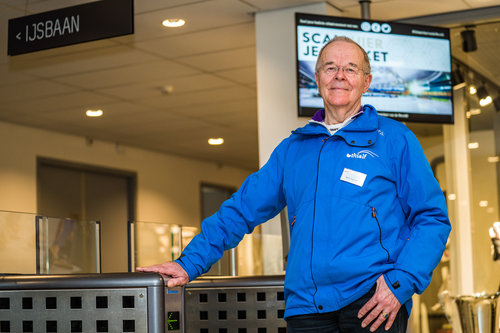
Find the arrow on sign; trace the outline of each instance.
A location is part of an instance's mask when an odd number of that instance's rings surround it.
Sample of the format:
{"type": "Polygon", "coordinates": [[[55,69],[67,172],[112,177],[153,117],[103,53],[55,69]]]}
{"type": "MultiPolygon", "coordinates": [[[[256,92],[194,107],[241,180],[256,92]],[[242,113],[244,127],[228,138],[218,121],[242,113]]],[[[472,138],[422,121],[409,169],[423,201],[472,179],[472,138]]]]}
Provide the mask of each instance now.
{"type": "Polygon", "coordinates": [[[18,40],[21,40],[21,32],[17,34],[16,37],[18,40]]]}

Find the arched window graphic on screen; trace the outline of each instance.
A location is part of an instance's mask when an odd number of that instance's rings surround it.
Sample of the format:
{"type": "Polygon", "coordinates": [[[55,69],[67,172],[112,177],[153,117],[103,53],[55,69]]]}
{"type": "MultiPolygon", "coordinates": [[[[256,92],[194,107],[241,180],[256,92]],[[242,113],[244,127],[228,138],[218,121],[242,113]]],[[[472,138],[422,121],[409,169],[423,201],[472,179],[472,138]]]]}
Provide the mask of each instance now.
{"type": "Polygon", "coordinates": [[[449,30],[445,28],[377,21],[296,13],[297,50],[297,79],[299,116],[312,116],[314,112],[323,107],[322,100],[319,95],[314,77],[316,59],[322,46],[336,36],[346,36],[354,40],[364,48],[369,56],[373,77],[370,89],[362,97],[362,104],[371,104],[383,115],[403,121],[446,123],[453,123],[453,114],[451,72],[451,58],[449,30]]]}

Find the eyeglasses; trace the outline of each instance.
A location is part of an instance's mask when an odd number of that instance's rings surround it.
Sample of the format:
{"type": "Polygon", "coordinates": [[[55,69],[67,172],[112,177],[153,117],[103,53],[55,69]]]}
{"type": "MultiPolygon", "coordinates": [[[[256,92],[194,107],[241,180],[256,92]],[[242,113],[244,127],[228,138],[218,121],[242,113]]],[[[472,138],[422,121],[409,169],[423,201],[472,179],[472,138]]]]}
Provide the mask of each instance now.
{"type": "Polygon", "coordinates": [[[338,66],[330,64],[328,64],[322,67],[323,74],[324,73],[329,76],[333,76],[337,74],[341,69],[345,75],[351,77],[359,75],[362,71],[361,69],[353,65],[342,66],[338,66]]]}

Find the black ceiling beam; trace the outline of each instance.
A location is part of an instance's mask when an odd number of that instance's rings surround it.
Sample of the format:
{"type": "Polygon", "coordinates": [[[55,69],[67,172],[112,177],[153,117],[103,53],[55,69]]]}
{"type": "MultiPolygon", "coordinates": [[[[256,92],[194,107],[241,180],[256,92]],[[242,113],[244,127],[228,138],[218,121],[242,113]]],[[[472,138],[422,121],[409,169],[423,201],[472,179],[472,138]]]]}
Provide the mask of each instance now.
{"type": "Polygon", "coordinates": [[[449,27],[465,25],[480,21],[491,20],[500,20],[500,6],[490,6],[488,7],[474,8],[472,9],[435,14],[401,19],[396,20],[395,22],[417,24],[424,25],[445,26],[449,27]]]}

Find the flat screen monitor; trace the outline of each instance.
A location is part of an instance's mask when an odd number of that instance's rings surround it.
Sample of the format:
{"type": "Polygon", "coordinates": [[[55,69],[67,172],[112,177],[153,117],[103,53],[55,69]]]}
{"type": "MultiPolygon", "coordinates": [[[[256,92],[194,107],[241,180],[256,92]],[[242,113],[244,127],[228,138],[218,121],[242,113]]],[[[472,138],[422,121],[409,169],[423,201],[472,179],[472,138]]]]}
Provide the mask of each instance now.
{"type": "Polygon", "coordinates": [[[309,117],[324,105],[318,91],[314,76],[316,60],[320,50],[325,43],[336,36],[347,36],[362,46],[369,56],[373,79],[369,89],[362,97],[362,104],[372,104],[381,115],[403,121],[443,123],[453,123],[453,105],[452,101],[450,31],[445,28],[389,22],[296,13],[298,112],[299,116],[309,117]]]}

